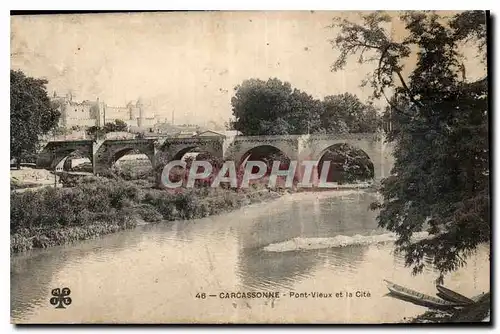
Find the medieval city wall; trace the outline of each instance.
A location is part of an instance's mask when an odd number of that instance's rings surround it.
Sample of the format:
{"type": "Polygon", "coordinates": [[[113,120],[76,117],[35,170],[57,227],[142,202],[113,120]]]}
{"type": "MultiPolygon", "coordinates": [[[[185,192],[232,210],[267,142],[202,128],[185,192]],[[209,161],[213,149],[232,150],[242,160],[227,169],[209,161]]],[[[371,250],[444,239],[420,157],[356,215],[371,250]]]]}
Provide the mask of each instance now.
{"type": "Polygon", "coordinates": [[[134,104],[130,102],[125,106],[109,106],[101,101],[88,101],[78,102],[74,101],[71,93],[64,97],[54,94],[52,100],[58,102],[61,113],[60,126],[67,128],[75,127],[76,126],[81,127],[102,126],[106,123],[114,122],[118,119],[123,121],[129,126],[150,127],[158,123],[157,117],[144,117],[141,103],[134,104]]]}

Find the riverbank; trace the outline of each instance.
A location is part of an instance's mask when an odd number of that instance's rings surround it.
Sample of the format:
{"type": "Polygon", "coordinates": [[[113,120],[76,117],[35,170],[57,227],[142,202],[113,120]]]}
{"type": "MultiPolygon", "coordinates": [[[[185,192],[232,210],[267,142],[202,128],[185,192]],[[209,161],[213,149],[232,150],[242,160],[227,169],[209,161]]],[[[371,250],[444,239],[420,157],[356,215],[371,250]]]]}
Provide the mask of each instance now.
{"type": "Polygon", "coordinates": [[[58,189],[50,188],[37,189],[37,191],[11,192],[11,252],[15,253],[27,251],[34,248],[45,248],[93,238],[137,226],[138,222],[158,223],[163,221],[188,220],[210,216],[233,210],[251,204],[265,201],[280,197],[280,193],[258,188],[241,189],[203,188],[186,189],[182,188],[169,191],[151,188],[138,182],[133,182],[92,177],[74,187],[58,189]]]}
{"type": "Polygon", "coordinates": [[[40,188],[46,186],[52,186],[59,183],[59,176],[54,176],[53,172],[42,169],[38,169],[27,167],[23,167],[20,169],[10,169],[10,186],[11,190],[23,189],[40,188]]]}
{"type": "MultiPolygon", "coordinates": [[[[471,322],[483,322],[484,320],[489,318],[491,305],[491,295],[489,291],[483,295],[478,297],[476,303],[470,306],[455,310],[449,313],[446,313],[438,311],[428,311],[421,315],[407,321],[409,323],[448,323],[471,322]]],[[[491,320],[486,320],[488,322],[491,320]]]]}

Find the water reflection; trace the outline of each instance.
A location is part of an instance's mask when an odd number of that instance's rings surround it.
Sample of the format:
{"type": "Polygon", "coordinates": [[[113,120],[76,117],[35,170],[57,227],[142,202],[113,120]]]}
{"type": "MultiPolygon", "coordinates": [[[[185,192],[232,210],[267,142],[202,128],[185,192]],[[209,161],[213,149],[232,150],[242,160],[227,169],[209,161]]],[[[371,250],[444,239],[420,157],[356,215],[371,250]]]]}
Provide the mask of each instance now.
{"type": "Polygon", "coordinates": [[[333,248],[329,249],[319,250],[318,253],[318,257],[324,261],[325,266],[338,270],[345,271],[352,275],[356,275],[356,270],[363,261],[364,260],[364,256],[369,246],[357,245],[352,245],[350,246],[333,248]]]}
{"type": "Polygon", "coordinates": [[[104,261],[120,250],[135,247],[145,237],[136,231],[125,231],[125,232],[104,236],[97,244],[95,240],[84,241],[75,245],[59,246],[43,250],[35,250],[20,254],[15,254],[11,256],[11,311],[13,316],[28,312],[36,305],[46,304],[47,300],[46,297],[53,288],[50,284],[52,282],[54,274],[68,266],[77,267],[79,263],[92,258],[96,261],[104,261]]]}
{"type": "Polygon", "coordinates": [[[266,290],[275,291],[277,287],[289,289],[297,282],[309,276],[312,270],[319,260],[315,252],[295,252],[277,253],[267,252],[256,249],[242,249],[239,254],[239,265],[238,272],[243,286],[249,288],[256,290],[266,290]]]}
{"type": "Polygon", "coordinates": [[[351,235],[355,233],[361,234],[372,231],[377,228],[373,216],[364,210],[374,198],[358,193],[339,196],[336,200],[311,196],[293,201],[274,214],[262,215],[256,218],[251,230],[242,237],[243,246],[240,251],[239,258],[239,272],[244,286],[256,289],[260,288],[273,290],[273,286],[289,288],[299,281],[310,276],[315,266],[324,261],[343,270],[350,270],[363,260],[363,255],[366,247],[359,246],[343,247],[325,250],[295,251],[280,253],[262,251],[261,247],[281,241],[296,238],[332,237],[338,235],[351,235]]]}
{"type": "MultiPolygon", "coordinates": [[[[402,258],[392,254],[393,244],[359,245],[304,251],[266,252],[264,246],[297,238],[320,238],[340,236],[368,235],[386,233],[377,227],[375,219],[376,213],[367,210],[374,194],[350,191],[331,194],[298,194],[267,203],[246,207],[231,213],[184,222],[171,222],[145,226],[73,245],[11,256],[11,318],[17,322],[101,322],[113,320],[117,322],[220,321],[262,321],[305,320],[304,308],[308,309],[307,320],[332,322],[395,321],[422,311],[418,306],[407,308],[398,301],[382,298],[387,290],[380,281],[387,278],[432,294],[436,275],[431,270],[416,278],[412,277],[402,258]],[[290,302],[279,301],[272,305],[259,300],[235,302],[213,299],[201,302],[195,298],[197,292],[208,292],[261,290],[330,291],[334,289],[362,289],[371,291],[373,298],[360,301],[344,300],[340,303],[313,300],[290,302]],[[62,284],[70,286],[75,302],[63,313],[54,311],[48,302],[49,290],[62,284]]],[[[468,294],[490,285],[483,272],[490,273],[479,256],[473,270],[455,274],[450,281],[468,294]]]]}

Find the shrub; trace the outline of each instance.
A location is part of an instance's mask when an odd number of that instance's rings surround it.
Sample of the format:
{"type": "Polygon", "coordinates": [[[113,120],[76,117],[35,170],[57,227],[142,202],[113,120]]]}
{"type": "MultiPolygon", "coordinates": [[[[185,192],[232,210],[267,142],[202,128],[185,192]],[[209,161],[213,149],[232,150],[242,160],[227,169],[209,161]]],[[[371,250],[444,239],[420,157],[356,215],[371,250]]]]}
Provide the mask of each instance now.
{"type": "Polygon", "coordinates": [[[23,251],[36,247],[42,248],[69,242],[93,238],[105,234],[136,226],[134,218],[138,216],[149,222],[159,222],[163,220],[193,219],[221,213],[230,209],[238,208],[245,204],[272,197],[268,192],[254,191],[250,189],[230,190],[206,188],[160,190],[142,188],[133,183],[120,180],[111,180],[95,177],[87,177],[79,180],[79,185],[73,188],[47,188],[19,193],[11,192],[11,250],[15,252],[23,251]]]}
{"type": "Polygon", "coordinates": [[[143,204],[135,208],[135,211],[138,215],[142,219],[147,222],[159,222],[163,220],[164,218],[162,214],[153,206],[149,204],[143,204]]]}
{"type": "Polygon", "coordinates": [[[157,211],[162,215],[164,219],[169,220],[173,220],[179,217],[178,211],[175,205],[174,200],[175,197],[176,196],[164,191],[150,191],[146,193],[142,202],[150,205],[156,208],[157,211]]]}

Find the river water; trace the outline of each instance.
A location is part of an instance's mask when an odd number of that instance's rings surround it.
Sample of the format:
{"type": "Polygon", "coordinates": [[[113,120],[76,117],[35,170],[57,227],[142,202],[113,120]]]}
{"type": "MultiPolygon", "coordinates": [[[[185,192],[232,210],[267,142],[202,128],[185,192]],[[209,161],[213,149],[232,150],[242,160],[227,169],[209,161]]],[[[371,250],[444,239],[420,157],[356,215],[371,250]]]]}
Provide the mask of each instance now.
{"type": "MultiPolygon", "coordinates": [[[[11,321],[17,323],[289,323],[383,323],[398,322],[425,312],[426,308],[388,297],[383,278],[431,295],[436,293],[433,281],[438,275],[429,269],[419,276],[412,276],[410,269],[404,267],[404,260],[393,252],[392,235],[376,227],[376,213],[368,210],[368,206],[377,196],[369,191],[345,191],[293,194],[265,203],[256,204],[227,214],[201,219],[143,226],[90,241],[11,256],[11,321]],[[56,308],[49,303],[52,289],[70,287],[72,303],[64,309],[56,308]],[[234,292],[279,292],[279,298],[223,298],[234,292]],[[332,295],[327,298],[313,298],[314,292],[332,295]],[[289,292],[309,294],[302,298],[291,297],[289,292]]],[[[466,267],[445,278],[445,285],[467,296],[473,296],[489,290],[489,249],[481,246],[466,267]]]]}

